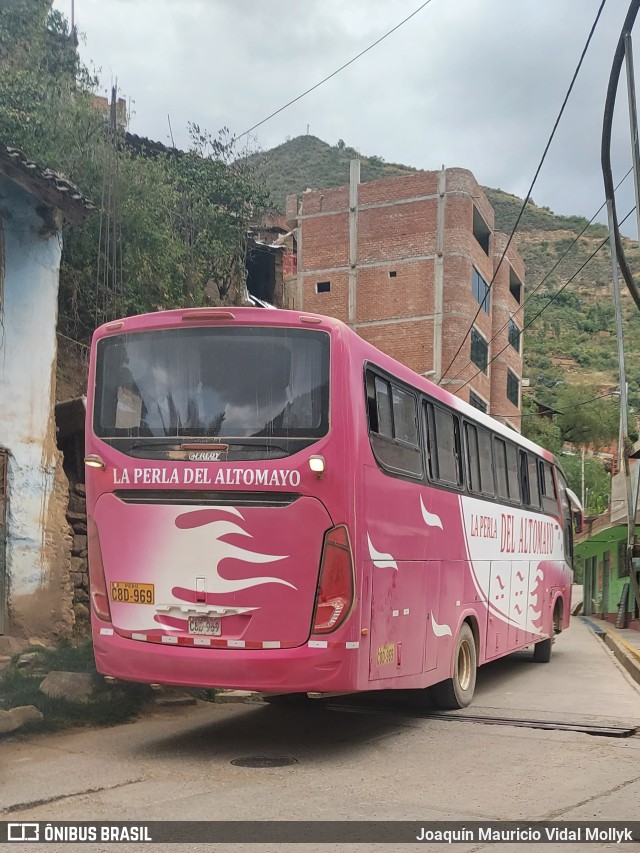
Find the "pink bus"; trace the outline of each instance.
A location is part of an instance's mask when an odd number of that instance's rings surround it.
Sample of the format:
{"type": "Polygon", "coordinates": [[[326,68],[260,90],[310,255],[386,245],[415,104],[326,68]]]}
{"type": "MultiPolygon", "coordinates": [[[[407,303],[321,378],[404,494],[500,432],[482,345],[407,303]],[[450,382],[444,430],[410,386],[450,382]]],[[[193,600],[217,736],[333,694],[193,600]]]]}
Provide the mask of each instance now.
{"type": "Polygon", "coordinates": [[[535,661],[549,661],[554,635],[569,625],[574,497],[551,454],[378,351],[338,320],[290,311],[235,308],[176,310],[129,318],[101,326],[93,338],[87,408],[87,497],[93,640],[98,672],[123,680],[156,684],[247,689],[273,696],[323,695],[398,688],[430,691],[442,708],[464,707],[473,699],[477,666],[532,644],[535,661]]]}

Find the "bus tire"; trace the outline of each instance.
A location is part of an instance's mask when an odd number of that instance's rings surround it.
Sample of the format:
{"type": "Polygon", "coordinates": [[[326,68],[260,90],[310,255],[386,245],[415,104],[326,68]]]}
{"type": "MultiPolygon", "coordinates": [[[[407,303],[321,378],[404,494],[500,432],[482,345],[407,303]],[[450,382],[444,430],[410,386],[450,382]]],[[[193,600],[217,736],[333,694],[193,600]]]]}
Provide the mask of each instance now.
{"type": "Polygon", "coordinates": [[[551,660],[553,643],[553,637],[550,637],[534,645],[533,658],[534,662],[539,663],[547,663],[551,660]]]}
{"type": "Polygon", "coordinates": [[[456,640],[454,659],[454,669],[452,678],[448,679],[433,686],[432,694],[438,706],[446,710],[454,710],[464,708],[471,703],[475,689],[477,669],[477,652],[473,633],[469,625],[465,622],[462,626],[456,640]]]}

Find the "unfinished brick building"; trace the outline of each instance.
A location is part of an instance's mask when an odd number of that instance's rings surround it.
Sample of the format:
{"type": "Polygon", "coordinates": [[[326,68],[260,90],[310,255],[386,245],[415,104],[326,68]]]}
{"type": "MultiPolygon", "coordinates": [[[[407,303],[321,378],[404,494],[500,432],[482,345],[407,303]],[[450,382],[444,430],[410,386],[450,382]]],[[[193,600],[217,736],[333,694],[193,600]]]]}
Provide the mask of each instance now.
{"type": "Polygon", "coordinates": [[[330,315],[346,322],[370,343],[471,403],[519,429],[522,367],[522,313],[513,316],[522,302],[524,289],[524,264],[512,246],[497,269],[508,237],[494,231],[494,210],[470,171],[455,168],[359,183],[359,161],[352,161],[350,185],[308,192],[287,198],[287,216],[290,227],[297,227],[297,277],[289,283],[288,307],[330,315]],[[456,357],[457,350],[473,322],[473,326],[456,357]]]}

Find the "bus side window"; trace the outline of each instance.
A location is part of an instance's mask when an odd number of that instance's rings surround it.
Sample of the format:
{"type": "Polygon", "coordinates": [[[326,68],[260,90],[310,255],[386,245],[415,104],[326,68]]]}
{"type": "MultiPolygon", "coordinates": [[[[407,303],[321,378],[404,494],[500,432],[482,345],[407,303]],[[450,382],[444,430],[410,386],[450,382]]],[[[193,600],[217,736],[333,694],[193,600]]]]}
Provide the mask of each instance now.
{"type": "Polygon", "coordinates": [[[520,491],[521,500],[524,505],[529,505],[530,501],[529,492],[530,494],[529,485],[529,480],[528,461],[526,452],[520,450],[519,455],[520,491]]]}
{"type": "Polygon", "coordinates": [[[368,373],[366,383],[370,443],[375,457],[382,467],[391,472],[416,478],[422,478],[422,452],[418,433],[417,400],[413,394],[372,373],[368,373]]]}
{"type": "Polygon", "coordinates": [[[540,498],[539,482],[538,473],[538,458],[531,454],[527,454],[528,459],[527,459],[529,479],[529,502],[532,507],[537,509],[541,507],[540,498]]]}
{"type": "Polygon", "coordinates": [[[491,433],[479,427],[478,432],[478,442],[482,493],[488,496],[495,497],[495,487],[494,474],[492,460],[492,450],[491,433]]]}
{"type": "Polygon", "coordinates": [[[423,432],[424,438],[425,453],[427,468],[427,476],[432,481],[437,479],[437,461],[435,447],[431,437],[433,433],[431,424],[432,414],[432,408],[424,401],[422,405],[423,432]]]}
{"type": "Polygon", "coordinates": [[[469,489],[474,492],[481,492],[480,461],[478,446],[478,439],[477,428],[471,424],[465,423],[465,429],[467,452],[467,458],[469,481],[469,489]]]}
{"type": "Polygon", "coordinates": [[[393,437],[392,404],[391,399],[390,387],[389,383],[379,377],[375,377],[375,388],[377,411],[378,428],[377,432],[381,435],[391,438],[393,437]]]}
{"type": "Polygon", "coordinates": [[[367,412],[368,416],[368,423],[370,432],[378,433],[379,429],[379,423],[375,387],[375,378],[373,374],[368,371],[366,377],[367,412]]]}
{"type": "Polygon", "coordinates": [[[506,442],[494,436],[494,455],[498,497],[505,500],[509,500],[510,496],[507,466],[506,447],[506,442]]]}
{"type": "Polygon", "coordinates": [[[495,496],[495,489],[492,460],[491,435],[486,430],[465,422],[465,428],[469,481],[469,490],[491,497],[495,496]]]}
{"type": "Polygon", "coordinates": [[[556,473],[558,480],[563,524],[564,540],[565,561],[571,565],[573,562],[573,522],[570,503],[566,493],[567,483],[560,471],[556,468],[556,473]]]}
{"type": "Polygon", "coordinates": [[[542,501],[542,506],[545,511],[550,513],[557,514],[558,505],[557,500],[557,493],[554,480],[552,467],[549,463],[539,460],[539,473],[542,501]]]}
{"type": "Polygon", "coordinates": [[[431,404],[428,407],[429,440],[431,452],[435,457],[436,464],[433,479],[447,485],[459,488],[463,481],[462,477],[460,427],[459,420],[452,412],[431,404]]]}
{"type": "Polygon", "coordinates": [[[509,496],[510,500],[520,504],[521,501],[518,473],[518,457],[516,449],[512,444],[508,443],[506,445],[507,470],[509,491],[509,496]]]}

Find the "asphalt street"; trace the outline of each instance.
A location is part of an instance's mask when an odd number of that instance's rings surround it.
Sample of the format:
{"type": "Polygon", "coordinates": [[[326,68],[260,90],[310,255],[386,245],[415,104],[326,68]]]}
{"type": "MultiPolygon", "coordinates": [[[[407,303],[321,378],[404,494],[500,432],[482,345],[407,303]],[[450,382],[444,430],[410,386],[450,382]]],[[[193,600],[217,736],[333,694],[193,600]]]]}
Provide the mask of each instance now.
{"type": "MultiPolygon", "coordinates": [[[[465,715],[567,724],[640,726],[640,690],[597,637],[577,618],[558,639],[550,664],[533,664],[531,651],[521,652],[480,669],[475,704],[456,719],[435,719],[421,715],[414,703],[380,694],[340,700],[344,707],[314,707],[294,710],[261,705],[200,703],[191,707],[153,710],[138,721],[110,728],[76,729],[50,735],[6,737],[0,744],[0,814],[2,820],[402,820],[628,820],[636,816],[640,792],[640,735],[622,738],[513,725],[495,725],[464,719],[465,715]],[[293,758],[294,764],[276,768],[235,766],[230,761],[253,756],[293,758]]],[[[278,850],[279,845],[216,845],[213,837],[210,844],[168,844],[163,850],[278,850]]],[[[450,846],[405,843],[401,849],[472,851],[485,848],[475,844],[450,846]]],[[[361,850],[347,845],[322,846],[312,843],[286,845],[285,850],[361,850]]],[[[494,845],[486,849],[551,851],[554,844],[517,846],[494,845]]],[[[95,844],[76,848],[90,850],[140,849],[135,845],[95,844]]],[[[13,844],[12,851],[42,849],[31,844],[13,844]]],[[[557,849],[570,853],[586,848],[568,843],[557,849]]],[[[589,850],[621,849],[613,844],[594,845],[589,850]]],[[[67,844],[48,844],[46,850],[68,850],[67,844]]]]}

